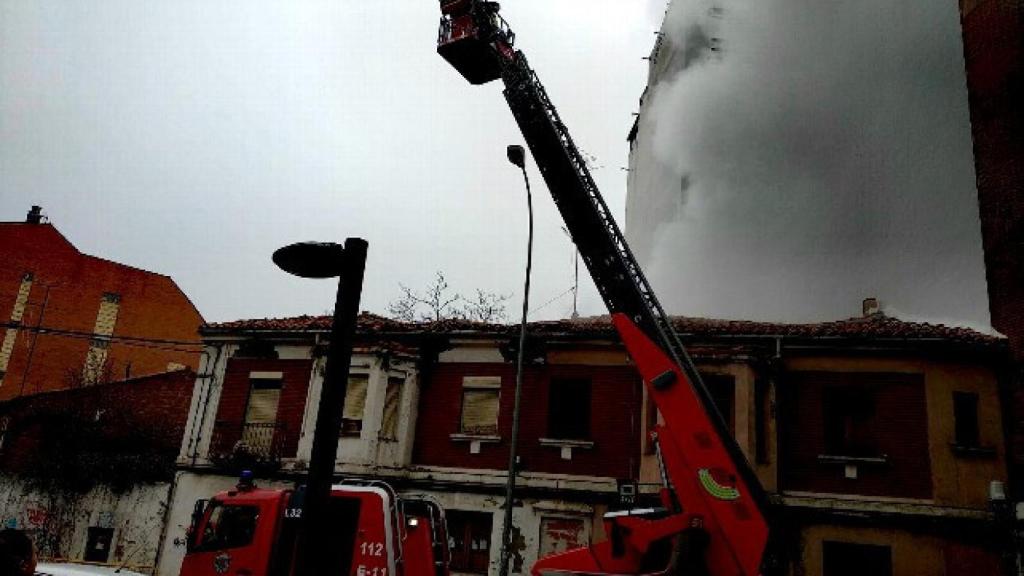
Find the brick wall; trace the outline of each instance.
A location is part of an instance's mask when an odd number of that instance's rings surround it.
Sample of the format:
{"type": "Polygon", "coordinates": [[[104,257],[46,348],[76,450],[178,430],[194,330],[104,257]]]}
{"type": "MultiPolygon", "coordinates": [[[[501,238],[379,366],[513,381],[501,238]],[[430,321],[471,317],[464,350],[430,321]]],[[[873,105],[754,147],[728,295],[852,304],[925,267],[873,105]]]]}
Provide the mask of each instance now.
{"type": "MultiPolygon", "coordinates": [[[[530,366],[525,374],[521,410],[519,452],[525,471],[621,478],[636,477],[638,471],[641,392],[639,379],[633,367],[545,365],[530,366]],[[540,445],[539,439],[547,436],[548,416],[548,387],[552,378],[590,378],[592,382],[591,397],[591,437],[595,446],[591,449],[572,449],[572,460],[562,460],[559,448],[540,445]]],[[[429,381],[423,384],[413,457],[414,464],[448,467],[505,470],[508,463],[508,440],[511,434],[514,399],[515,368],[513,364],[481,363],[438,364],[429,381]],[[459,433],[463,380],[467,376],[501,376],[499,431],[502,441],[495,444],[482,444],[480,454],[470,454],[469,443],[452,439],[450,435],[459,433]]]]}
{"type": "Polygon", "coordinates": [[[790,372],[785,375],[780,385],[782,400],[780,422],[782,427],[781,468],[782,490],[897,497],[930,498],[932,494],[931,468],[929,455],[927,414],[923,376],[910,374],[815,372],[790,372]],[[818,455],[831,455],[826,445],[824,397],[826,389],[843,387],[870,390],[875,394],[874,413],[870,429],[878,454],[886,457],[886,463],[857,465],[857,478],[846,478],[844,464],[822,462],[818,455]]]}
{"type": "Polygon", "coordinates": [[[73,385],[81,377],[91,343],[89,334],[93,333],[105,294],[117,294],[119,301],[112,341],[105,353],[109,375],[106,380],[166,372],[171,362],[196,369],[199,357],[198,327],[204,322],[195,307],[169,277],[82,254],[50,224],[0,223],[0,322],[8,323],[26,272],[32,275],[31,288],[21,321],[23,329],[17,330],[6,374],[0,382],[0,401],[22,395],[63,389],[73,385]],[[195,343],[191,346],[143,342],[126,342],[123,337],[195,343]],[[34,332],[39,325],[60,330],[60,334],[34,332]]]}
{"type": "Polygon", "coordinates": [[[281,450],[279,457],[292,457],[296,455],[308,388],[312,373],[313,361],[309,359],[254,359],[232,358],[227,363],[214,432],[214,438],[221,438],[221,448],[229,448],[241,436],[241,426],[244,422],[250,389],[250,373],[255,372],[282,372],[283,378],[277,414],[278,426],[273,444],[281,450]]]}
{"type": "Polygon", "coordinates": [[[72,415],[94,420],[103,425],[112,437],[142,432],[148,435],[149,448],[153,453],[166,454],[172,461],[179,448],[187,420],[195,374],[188,370],[174,372],[114,383],[84,388],[46,393],[0,403],[0,415],[5,421],[7,431],[0,452],[0,471],[18,471],[39,455],[38,448],[43,432],[40,428],[41,422],[51,422],[44,415],[72,415]]]}
{"type": "Polygon", "coordinates": [[[1011,345],[1018,360],[1024,360],[1024,106],[1024,55],[1024,3],[1020,0],[965,0],[961,3],[963,35],[979,196],[979,202],[993,325],[1011,338],[1011,345]]]}

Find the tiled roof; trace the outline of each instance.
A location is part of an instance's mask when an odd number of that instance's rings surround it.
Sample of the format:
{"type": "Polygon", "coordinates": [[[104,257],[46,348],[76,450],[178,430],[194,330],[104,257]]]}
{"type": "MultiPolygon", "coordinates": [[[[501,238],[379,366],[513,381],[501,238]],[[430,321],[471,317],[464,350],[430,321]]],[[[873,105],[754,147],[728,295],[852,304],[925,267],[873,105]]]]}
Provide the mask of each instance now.
{"type": "MultiPolygon", "coordinates": [[[[1003,337],[987,334],[968,328],[918,322],[909,322],[879,314],[868,317],[826,322],[797,324],[677,317],[672,318],[679,335],[706,336],[776,336],[811,339],[890,340],[936,340],[969,344],[994,345],[1004,341],[1003,337]]],[[[358,331],[367,333],[502,334],[516,332],[518,324],[488,324],[464,320],[446,320],[435,322],[403,322],[364,312],[358,318],[358,331]]],[[[287,332],[328,331],[331,325],[331,316],[300,316],[288,318],[240,320],[206,325],[203,333],[287,332]]],[[[596,335],[610,334],[614,331],[607,315],[569,320],[530,322],[529,329],[532,334],[553,335],[557,334],[596,335]]]]}

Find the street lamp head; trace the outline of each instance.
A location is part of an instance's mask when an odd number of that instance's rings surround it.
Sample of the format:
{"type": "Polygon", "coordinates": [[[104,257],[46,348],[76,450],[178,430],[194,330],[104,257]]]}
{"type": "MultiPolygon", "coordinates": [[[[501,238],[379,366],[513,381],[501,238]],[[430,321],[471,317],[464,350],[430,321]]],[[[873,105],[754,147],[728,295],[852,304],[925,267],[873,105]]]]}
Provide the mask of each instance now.
{"type": "Polygon", "coordinates": [[[509,161],[513,164],[522,169],[525,169],[525,151],[522,145],[509,145],[507,148],[507,156],[509,161]]]}
{"type": "Polygon", "coordinates": [[[345,251],[342,245],[328,242],[302,242],[283,247],[275,251],[272,257],[273,262],[284,271],[303,278],[329,278],[339,276],[343,268],[345,251]]]}

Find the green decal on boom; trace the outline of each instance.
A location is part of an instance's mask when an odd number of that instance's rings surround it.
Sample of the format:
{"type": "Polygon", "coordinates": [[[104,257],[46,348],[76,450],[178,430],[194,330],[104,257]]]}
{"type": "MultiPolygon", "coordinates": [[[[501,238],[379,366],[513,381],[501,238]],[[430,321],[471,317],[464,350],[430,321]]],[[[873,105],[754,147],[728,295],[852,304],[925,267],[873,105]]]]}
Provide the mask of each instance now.
{"type": "Polygon", "coordinates": [[[736,500],[740,497],[740,493],[736,488],[721,485],[715,480],[708,469],[698,469],[698,477],[703,488],[712,496],[717,499],[730,501],[736,500]]]}

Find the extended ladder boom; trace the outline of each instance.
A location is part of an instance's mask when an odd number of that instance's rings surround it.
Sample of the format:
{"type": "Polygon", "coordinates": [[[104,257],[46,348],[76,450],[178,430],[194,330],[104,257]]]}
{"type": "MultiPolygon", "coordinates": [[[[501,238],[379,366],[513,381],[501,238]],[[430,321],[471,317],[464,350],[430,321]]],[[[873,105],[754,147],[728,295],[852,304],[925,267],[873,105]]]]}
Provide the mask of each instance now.
{"type": "Polygon", "coordinates": [[[479,0],[441,0],[442,18],[438,51],[474,85],[501,78],[505,86],[504,95],[568,229],[618,329],[665,420],[670,438],[661,441],[669,479],[688,513],[698,512],[712,536],[726,539],[724,553],[713,545],[708,555],[733,558],[734,562],[723,560],[721,566],[733,565],[740,574],[755,574],[768,532],[764,522],[764,496],[760,485],[727,428],[699,374],[658,301],[600,193],[583,158],[542,85],[523,53],[514,48],[515,36],[498,13],[498,3],[479,0]],[[690,488],[708,493],[699,495],[688,493],[690,488]]]}

